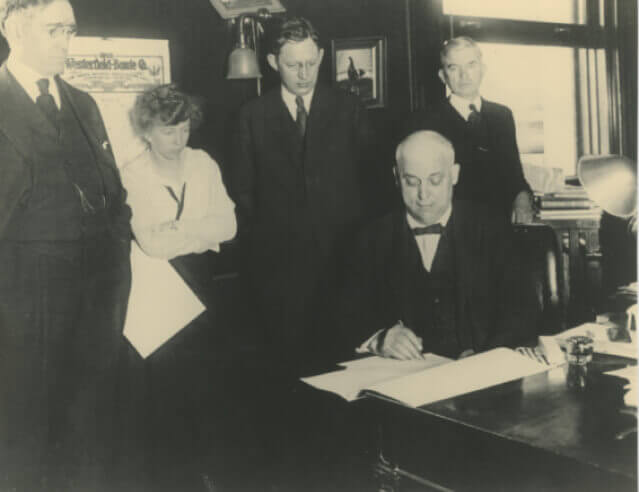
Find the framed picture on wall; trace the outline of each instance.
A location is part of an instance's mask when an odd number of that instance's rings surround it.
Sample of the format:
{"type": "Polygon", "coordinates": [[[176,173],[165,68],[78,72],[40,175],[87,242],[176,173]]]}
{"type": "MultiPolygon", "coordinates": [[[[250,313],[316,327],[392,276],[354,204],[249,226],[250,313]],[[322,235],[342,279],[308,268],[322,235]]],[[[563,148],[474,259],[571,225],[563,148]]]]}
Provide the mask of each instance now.
{"type": "Polygon", "coordinates": [[[336,39],[331,41],[332,57],[332,81],[337,87],[359,96],[367,108],[380,108],[385,107],[387,98],[387,67],[386,38],[382,36],[336,39]]]}
{"type": "Polygon", "coordinates": [[[279,0],[210,0],[212,5],[218,12],[223,19],[227,19],[235,17],[245,13],[254,13],[260,9],[265,9],[271,13],[283,12],[286,10],[282,5],[279,0]]]}

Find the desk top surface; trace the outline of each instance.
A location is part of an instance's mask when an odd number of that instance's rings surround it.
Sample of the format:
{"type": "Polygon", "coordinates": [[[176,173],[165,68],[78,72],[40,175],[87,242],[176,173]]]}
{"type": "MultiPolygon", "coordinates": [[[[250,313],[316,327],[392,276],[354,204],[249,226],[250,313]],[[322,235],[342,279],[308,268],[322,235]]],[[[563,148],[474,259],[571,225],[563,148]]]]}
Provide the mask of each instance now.
{"type": "MultiPolygon", "coordinates": [[[[631,433],[625,439],[616,439],[617,434],[636,425],[636,417],[620,411],[626,408],[623,399],[625,381],[602,373],[629,365],[630,360],[607,356],[596,356],[587,368],[584,388],[569,385],[573,373],[569,374],[567,364],[547,372],[409,410],[421,412],[538,448],[636,479],[637,475],[637,433],[631,433]]],[[[404,406],[392,401],[392,405],[404,406]]]]}

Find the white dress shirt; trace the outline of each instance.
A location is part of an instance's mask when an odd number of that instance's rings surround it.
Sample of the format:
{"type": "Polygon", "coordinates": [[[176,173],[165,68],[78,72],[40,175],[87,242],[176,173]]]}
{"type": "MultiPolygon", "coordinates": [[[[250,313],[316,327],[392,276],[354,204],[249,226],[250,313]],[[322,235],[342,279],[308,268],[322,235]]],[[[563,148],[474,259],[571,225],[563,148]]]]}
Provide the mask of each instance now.
{"type": "MultiPolygon", "coordinates": [[[[441,235],[437,234],[423,234],[414,236],[421,256],[423,266],[427,271],[431,270],[432,265],[437,249],[441,235]]],[[[448,223],[452,209],[450,205],[438,222],[444,229],[448,223]]],[[[406,215],[408,224],[411,230],[420,227],[424,226],[418,222],[409,214],[406,215]]]]}
{"type": "Polygon", "coordinates": [[[480,96],[478,96],[473,100],[468,100],[461,97],[453,93],[449,97],[449,101],[455,110],[467,121],[471,112],[470,105],[474,104],[478,112],[482,111],[481,110],[482,100],[480,96]]]}
{"type": "MultiPolygon", "coordinates": [[[[441,235],[439,234],[423,234],[414,236],[418,247],[424,268],[430,272],[437,249],[441,235]]],[[[356,353],[377,353],[378,338],[383,329],[378,331],[356,348],[356,353]]],[[[447,226],[452,212],[452,207],[450,204],[448,208],[437,222],[444,228],[447,226]]],[[[408,224],[411,231],[418,227],[423,227],[423,224],[420,223],[407,213],[406,215],[408,224]]]]}
{"type": "Polygon", "coordinates": [[[132,229],[141,248],[149,256],[168,259],[190,253],[200,253],[208,250],[219,251],[219,243],[233,238],[236,232],[235,206],[225,189],[217,163],[204,151],[186,147],[183,154],[184,172],[183,177],[186,184],[183,209],[180,219],[176,221],[177,203],[165,187],[170,185],[180,197],[181,183],[177,190],[175,184],[158,175],[153,166],[151,153],[148,149],[122,168],[122,182],[128,192],[127,201],[132,210],[132,229]]]}
{"type": "MultiPolygon", "coordinates": [[[[286,87],[282,85],[281,90],[282,98],[293,120],[296,121],[297,119],[297,110],[296,95],[290,92],[286,87]]],[[[306,113],[309,114],[314,91],[314,89],[308,93],[302,96],[306,113]]]]}
{"type": "Polygon", "coordinates": [[[12,53],[10,53],[7,62],[7,67],[9,71],[19,84],[20,84],[27,94],[35,103],[37,98],[40,94],[40,90],[37,84],[38,80],[45,78],[49,80],[49,92],[52,96],[59,110],[60,108],[60,96],[57,85],[53,77],[46,77],[41,75],[23,63],[12,53]]]}

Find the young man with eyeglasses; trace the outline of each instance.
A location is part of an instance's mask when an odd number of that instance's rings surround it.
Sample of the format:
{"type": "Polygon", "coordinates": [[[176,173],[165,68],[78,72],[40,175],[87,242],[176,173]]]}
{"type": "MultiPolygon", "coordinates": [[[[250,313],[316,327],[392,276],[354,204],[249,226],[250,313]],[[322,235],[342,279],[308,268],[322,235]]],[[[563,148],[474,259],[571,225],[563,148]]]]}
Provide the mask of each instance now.
{"type": "Polygon", "coordinates": [[[318,76],[324,53],[317,32],[307,19],[296,17],[284,20],[272,33],[267,62],[278,73],[281,84],[241,108],[233,149],[235,157],[230,168],[230,192],[237,208],[240,241],[244,247],[246,279],[259,313],[257,317],[269,359],[293,379],[317,359],[327,358],[321,346],[330,327],[325,300],[332,294],[336,276],[336,247],[341,236],[363,216],[366,208],[363,178],[365,174],[362,153],[366,138],[366,113],[356,97],[318,83],[318,76]]]}

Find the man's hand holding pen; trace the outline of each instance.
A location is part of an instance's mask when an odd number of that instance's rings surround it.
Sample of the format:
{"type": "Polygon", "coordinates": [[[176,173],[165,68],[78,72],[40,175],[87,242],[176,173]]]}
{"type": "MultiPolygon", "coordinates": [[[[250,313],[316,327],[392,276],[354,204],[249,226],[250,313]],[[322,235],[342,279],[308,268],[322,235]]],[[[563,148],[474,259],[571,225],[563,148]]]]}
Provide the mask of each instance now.
{"type": "Polygon", "coordinates": [[[411,329],[405,326],[401,320],[389,329],[380,340],[378,351],[382,356],[403,360],[416,359],[422,359],[423,346],[421,338],[416,335],[411,329]]]}

